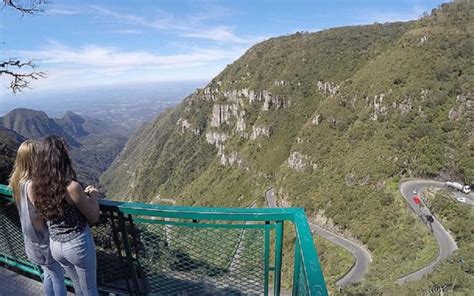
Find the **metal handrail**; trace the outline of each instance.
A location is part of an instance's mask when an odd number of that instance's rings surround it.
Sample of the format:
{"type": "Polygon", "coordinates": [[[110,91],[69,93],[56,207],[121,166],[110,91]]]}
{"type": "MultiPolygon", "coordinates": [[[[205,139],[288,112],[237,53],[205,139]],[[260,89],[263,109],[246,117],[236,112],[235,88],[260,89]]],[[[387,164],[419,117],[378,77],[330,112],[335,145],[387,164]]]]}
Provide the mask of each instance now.
{"type": "MultiPolygon", "coordinates": [[[[210,227],[231,228],[265,229],[265,253],[265,260],[269,261],[268,230],[275,230],[275,262],[273,267],[269,268],[268,262],[264,266],[275,272],[274,279],[274,293],[279,296],[280,290],[280,275],[282,259],[283,222],[290,222],[294,225],[296,234],[295,247],[293,289],[293,295],[327,295],[327,290],[311,232],[304,210],[300,208],[213,208],[199,207],[167,206],[106,200],[99,200],[101,211],[117,212],[117,216],[119,220],[118,228],[121,233],[121,237],[128,238],[133,237],[133,224],[127,226],[125,220],[148,225],[162,224],[186,227],[200,227],[205,228],[210,227]],[[241,222],[250,220],[254,224],[232,223],[228,222],[241,222]],[[169,222],[169,218],[179,220],[169,222]],[[208,222],[203,223],[199,220],[208,222]]],[[[139,256],[134,246],[136,242],[126,239],[120,253],[125,255],[125,260],[135,277],[133,281],[137,294],[146,294],[146,288],[144,288],[140,278],[144,274],[140,271],[139,256]]],[[[4,185],[0,185],[0,197],[13,201],[10,189],[4,185]]],[[[0,261],[10,264],[16,259],[3,256],[0,248],[0,261]]],[[[32,271],[32,265],[25,265],[25,268],[21,268],[21,262],[17,262],[18,267],[31,274],[38,274],[32,271]]],[[[268,294],[268,270],[264,270],[266,277],[264,294],[268,294]]]]}

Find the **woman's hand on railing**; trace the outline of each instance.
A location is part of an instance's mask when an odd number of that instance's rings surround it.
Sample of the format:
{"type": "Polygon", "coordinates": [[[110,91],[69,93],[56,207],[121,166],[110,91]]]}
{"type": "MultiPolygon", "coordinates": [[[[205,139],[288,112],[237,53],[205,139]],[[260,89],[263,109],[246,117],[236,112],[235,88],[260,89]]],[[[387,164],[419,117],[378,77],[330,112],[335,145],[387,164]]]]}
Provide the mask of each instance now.
{"type": "Polygon", "coordinates": [[[98,201],[96,195],[99,192],[94,188],[89,188],[89,185],[85,190],[78,182],[72,181],[68,187],[68,193],[72,201],[82,214],[86,217],[90,224],[94,224],[99,221],[100,211],[98,201]],[[88,194],[89,191],[92,194],[88,194]]]}
{"type": "Polygon", "coordinates": [[[104,195],[100,192],[99,192],[97,188],[92,185],[90,185],[86,187],[84,191],[88,196],[96,199],[100,199],[104,198],[104,195]]]}

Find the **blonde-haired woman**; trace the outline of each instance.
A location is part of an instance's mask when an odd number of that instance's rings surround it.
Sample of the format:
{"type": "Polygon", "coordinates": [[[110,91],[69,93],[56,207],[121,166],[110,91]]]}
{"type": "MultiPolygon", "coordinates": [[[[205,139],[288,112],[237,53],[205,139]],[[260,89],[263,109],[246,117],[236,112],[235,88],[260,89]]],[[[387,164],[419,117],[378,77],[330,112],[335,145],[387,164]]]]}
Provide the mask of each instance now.
{"type": "Polygon", "coordinates": [[[31,198],[32,194],[32,186],[30,181],[36,162],[36,142],[28,140],[20,145],[17,153],[13,171],[9,182],[19,213],[22,230],[24,236],[25,250],[28,258],[42,267],[44,278],[43,282],[45,294],[49,296],[66,295],[66,288],[64,282],[64,274],[59,263],[55,261],[51,254],[48,228],[44,219],[40,217],[31,198]]]}

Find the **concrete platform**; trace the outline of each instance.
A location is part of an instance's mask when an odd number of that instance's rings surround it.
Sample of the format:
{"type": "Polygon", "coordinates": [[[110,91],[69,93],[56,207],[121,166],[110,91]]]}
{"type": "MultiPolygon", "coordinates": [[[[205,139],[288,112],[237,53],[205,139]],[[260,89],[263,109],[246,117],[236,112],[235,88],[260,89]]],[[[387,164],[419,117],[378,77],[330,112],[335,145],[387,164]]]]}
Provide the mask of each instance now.
{"type": "Polygon", "coordinates": [[[26,295],[37,296],[44,295],[42,283],[33,279],[27,277],[16,273],[7,269],[0,267],[0,295],[5,296],[22,295],[26,295]]]}
{"type": "MultiPolygon", "coordinates": [[[[43,284],[39,281],[25,276],[17,273],[1,266],[0,267],[0,296],[31,296],[44,296],[43,284]]],[[[68,291],[67,296],[72,296],[75,294],[68,291]]]]}

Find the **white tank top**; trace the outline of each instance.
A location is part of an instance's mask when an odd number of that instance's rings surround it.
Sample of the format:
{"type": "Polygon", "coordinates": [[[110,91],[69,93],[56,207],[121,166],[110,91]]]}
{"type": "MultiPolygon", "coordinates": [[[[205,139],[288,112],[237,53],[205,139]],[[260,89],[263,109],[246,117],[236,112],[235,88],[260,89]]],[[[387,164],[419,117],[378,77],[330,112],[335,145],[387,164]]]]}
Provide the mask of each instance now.
{"type": "Polygon", "coordinates": [[[40,265],[49,265],[55,262],[51,254],[49,244],[49,232],[46,223],[39,215],[34,207],[29,200],[27,190],[27,186],[32,181],[28,181],[20,183],[20,206],[18,207],[20,220],[23,234],[24,235],[25,249],[28,259],[40,265]]]}

